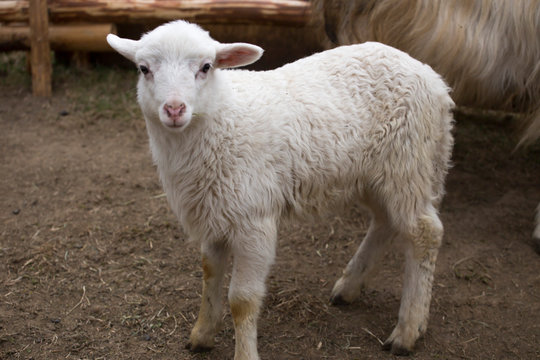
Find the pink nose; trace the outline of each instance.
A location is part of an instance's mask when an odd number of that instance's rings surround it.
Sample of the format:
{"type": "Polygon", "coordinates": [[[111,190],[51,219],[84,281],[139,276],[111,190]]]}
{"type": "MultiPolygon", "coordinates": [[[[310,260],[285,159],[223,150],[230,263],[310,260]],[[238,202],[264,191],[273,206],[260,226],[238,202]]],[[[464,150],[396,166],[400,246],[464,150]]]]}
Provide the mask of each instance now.
{"type": "Polygon", "coordinates": [[[181,116],[185,112],[186,106],[184,103],[178,104],[179,103],[174,103],[172,104],[166,104],[164,105],[164,109],[166,113],[169,118],[177,118],[181,116]]]}

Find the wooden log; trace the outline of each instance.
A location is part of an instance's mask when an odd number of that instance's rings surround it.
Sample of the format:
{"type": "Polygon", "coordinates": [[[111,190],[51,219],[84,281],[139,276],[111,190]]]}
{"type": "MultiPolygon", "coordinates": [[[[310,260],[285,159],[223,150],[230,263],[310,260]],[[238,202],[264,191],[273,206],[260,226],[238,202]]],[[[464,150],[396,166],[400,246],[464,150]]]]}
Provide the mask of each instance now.
{"type": "MultiPolygon", "coordinates": [[[[168,21],[178,19],[184,19],[198,23],[255,24],[273,24],[302,26],[308,22],[310,14],[310,4],[308,0],[49,0],[48,5],[51,22],[56,23],[75,21],[130,23],[139,23],[153,21],[168,21]]],[[[0,22],[23,22],[28,20],[28,0],[0,1],[0,22]]]]}
{"type": "MultiPolygon", "coordinates": [[[[66,24],[64,25],[53,25],[49,26],[49,42],[52,50],[63,51],[76,51],[95,52],[112,51],[106,40],[107,33],[116,33],[116,27],[112,24],[66,24]]],[[[0,25],[0,51],[19,50],[25,50],[30,48],[30,28],[27,26],[4,26],[0,25]]]]}
{"type": "Polygon", "coordinates": [[[29,12],[29,0],[22,1],[18,0],[6,0],[4,1],[0,1],[0,21],[5,22],[28,22],[29,12]]]}
{"type": "Polygon", "coordinates": [[[52,75],[51,56],[48,38],[48,23],[47,4],[46,0],[30,0],[29,14],[30,30],[30,38],[31,52],[30,61],[32,76],[32,82],[33,94],[37,96],[50,97],[52,93],[51,79],[52,75]]]}

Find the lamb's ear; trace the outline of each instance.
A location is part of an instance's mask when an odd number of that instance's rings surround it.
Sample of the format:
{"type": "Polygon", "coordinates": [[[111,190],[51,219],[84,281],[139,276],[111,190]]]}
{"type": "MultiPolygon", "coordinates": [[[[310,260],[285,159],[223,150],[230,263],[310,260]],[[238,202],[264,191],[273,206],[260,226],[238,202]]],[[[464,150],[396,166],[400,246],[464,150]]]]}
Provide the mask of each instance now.
{"type": "Polygon", "coordinates": [[[214,67],[219,68],[232,68],[251,64],[258,60],[263,55],[263,49],[255,45],[244,43],[233,43],[231,44],[219,44],[217,48],[216,59],[214,67]]]}
{"type": "Polygon", "coordinates": [[[118,36],[113,34],[109,34],[106,39],[108,43],[112,48],[125,57],[131,61],[135,62],[135,54],[138,48],[138,41],[118,37],[118,36]]]}

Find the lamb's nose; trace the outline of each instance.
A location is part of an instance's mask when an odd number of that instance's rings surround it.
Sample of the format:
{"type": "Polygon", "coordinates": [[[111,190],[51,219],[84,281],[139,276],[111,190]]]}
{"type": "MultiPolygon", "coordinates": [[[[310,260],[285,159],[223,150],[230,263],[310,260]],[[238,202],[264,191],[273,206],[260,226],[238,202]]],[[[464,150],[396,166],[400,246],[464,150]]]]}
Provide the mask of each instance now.
{"type": "Polygon", "coordinates": [[[184,112],[187,106],[183,103],[179,103],[181,104],[176,103],[168,104],[168,103],[164,105],[164,109],[166,113],[169,118],[173,118],[180,117],[184,112]]]}

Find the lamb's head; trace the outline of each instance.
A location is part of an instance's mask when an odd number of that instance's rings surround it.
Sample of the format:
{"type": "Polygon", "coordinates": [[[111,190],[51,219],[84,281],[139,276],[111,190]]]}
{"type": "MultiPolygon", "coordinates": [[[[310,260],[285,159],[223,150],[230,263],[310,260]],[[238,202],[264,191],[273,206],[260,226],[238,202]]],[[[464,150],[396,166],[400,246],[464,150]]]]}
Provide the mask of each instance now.
{"type": "Polygon", "coordinates": [[[124,39],[112,34],[107,35],[107,40],[111,47],[136,64],[140,72],[138,87],[138,100],[145,117],[150,121],[160,121],[166,128],[177,131],[183,130],[191,122],[194,113],[204,113],[206,107],[211,101],[212,91],[206,91],[215,80],[217,69],[242,66],[252,63],[259,59],[263,51],[259,46],[242,43],[222,44],[212,39],[209,34],[198,26],[184,21],[175,21],[160,26],[136,40],[124,39]]]}

